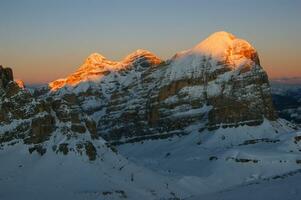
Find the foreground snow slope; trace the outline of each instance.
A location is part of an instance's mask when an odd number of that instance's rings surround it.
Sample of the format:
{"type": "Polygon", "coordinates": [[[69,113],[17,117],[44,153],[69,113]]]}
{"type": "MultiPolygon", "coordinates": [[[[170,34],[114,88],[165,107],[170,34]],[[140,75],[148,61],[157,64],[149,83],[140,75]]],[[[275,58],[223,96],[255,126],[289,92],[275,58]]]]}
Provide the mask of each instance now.
{"type": "Polygon", "coordinates": [[[301,174],[300,170],[296,172],[297,174],[284,176],[285,177],[277,178],[277,177],[267,180],[250,184],[243,185],[231,188],[220,192],[197,196],[186,199],[188,200],[198,200],[202,199],[211,200],[242,200],[240,199],[249,200],[258,200],[262,199],[281,200],[299,200],[301,196],[301,187],[300,182],[301,174]]]}
{"type": "Polygon", "coordinates": [[[56,199],[74,199],[72,200],[94,199],[166,199],[178,196],[182,198],[188,197],[191,192],[187,186],[177,182],[171,177],[158,174],[147,169],[133,164],[121,156],[116,154],[101,144],[98,150],[100,157],[95,161],[90,161],[85,157],[73,152],[66,155],[59,155],[50,151],[42,157],[36,153],[29,154],[27,149],[23,144],[18,144],[10,147],[5,146],[5,150],[0,151],[1,164],[0,167],[0,200],[11,200],[26,199],[30,200],[39,199],[51,200],[56,199]]]}
{"type": "MultiPolygon", "coordinates": [[[[199,192],[201,196],[211,194],[212,198],[219,197],[223,195],[216,195],[223,191],[227,191],[234,188],[232,194],[236,194],[235,188],[245,185],[256,183],[261,184],[261,183],[272,184],[267,180],[274,180],[274,177],[281,176],[300,170],[301,168],[300,162],[301,158],[300,152],[301,148],[299,142],[301,132],[294,132],[287,127],[287,122],[283,120],[273,124],[266,120],[263,124],[256,128],[245,126],[238,128],[217,129],[215,132],[199,133],[197,125],[191,129],[192,133],[189,135],[162,140],[150,140],[139,143],[127,144],[122,145],[118,148],[121,153],[132,161],[136,163],[142,164],[161,174],[175,178],[180,183],[186,185],[199,192]]],[[[283,193],[288,192],[285,189],[283,193]]],[[[238,193],[236,197],[240,197],[238,193]]]]}
{"type": "MultiPolygon", "coordinates": [[[[159,140],[146,140],[142,142],[124,144],[117,147],[119,153],[114,153],[101,138],[92,142],[97,149],[97,157],[93,162],[86,156],[82,156],[80,152],[71,150],[66,156],[61,153],[52,152],[51,147],[59,138],[51,138],[44,146],[48,152],[42,156],[35,152],[28,154],[28,147],[21,143],[13,144],[2,144],[0,154],[1,161],[0,170],[0,199],[73,199],[77,200],[116,199],[210,199],[241,199],[247,192],[258,190],[262,196],[253,194],[243,199],[261,199],[272,198],[276,196],[271,192],[274,188],[278,189],[276,197],[285,197],[286,192],[290,192],[291,199],[299,199],[298,186],[288,188],[288,185],[297,183],[301,172],[301,157],[300,153],[301,132],[294,131],[289,127],[289,123],[284,120],[272,123],[265,119],[263,124],[256,128],[247,125],[237,128],[221,128],[214,132],[205,132],[199,133],[199,128],[203,125],[197,124],[189,127],[190,134],[159,140]]],[[[78,139],[73,138],[68,141],[70,147],[74,143],[78,143],[78,139]]]]}

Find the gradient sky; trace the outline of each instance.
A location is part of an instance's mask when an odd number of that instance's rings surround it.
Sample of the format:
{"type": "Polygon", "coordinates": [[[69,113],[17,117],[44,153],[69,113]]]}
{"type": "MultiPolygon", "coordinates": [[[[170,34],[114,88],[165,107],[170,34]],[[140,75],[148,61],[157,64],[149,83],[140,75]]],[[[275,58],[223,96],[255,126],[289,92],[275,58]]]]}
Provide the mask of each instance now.
{"type": "Polygon", "coordinates": [[[94,52],[98,52],[111,60],[119,60],[138,48],[150,50],[163,59],[169,58],[177,52],[190,48],[194,46],[213,32],[224,30],[248,41],[258,50],[262,65],[267,71],[270,77],[301,76],[301,0],[165,0],[62,0],[0,0],[0,64],[6,67],[12,67],[15,73],[15,77],[23,80],[27,83],[45,83],[58,78],[63,77],[77,69],[88,55],[94,52]]]}

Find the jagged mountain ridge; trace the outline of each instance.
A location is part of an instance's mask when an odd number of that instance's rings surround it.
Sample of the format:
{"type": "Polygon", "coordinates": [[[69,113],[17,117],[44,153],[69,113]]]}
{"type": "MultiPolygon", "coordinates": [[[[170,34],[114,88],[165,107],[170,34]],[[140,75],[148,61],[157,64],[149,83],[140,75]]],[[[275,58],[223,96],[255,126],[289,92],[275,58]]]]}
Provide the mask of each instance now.
{"type": "MultiPolygon", "coordinates": [[[[212,131],[220,128],[235,127],[246,125],[256,126],[261,124],[266,119],[274,121],[278,118],[273,108],[267,75],[262,68],[256,51],[249,43],[226,32],[217,32],[193,48],[179,53],[169,60],[163,61],[149,51],[143,50],[138,50],[119,62],[110,61],[103,56],[95,53],[89,56],[78,70],[66,78],[55,81],[49,84],[50,90],[37,90],[32,93],[13,81],[11,72],[2,77],[4,88],[1,104],[1,123],[6,127],[1,138],[5,141],[20,137],[31,144],[38,144],[48,140],[56,131],[70,136],[79,134],[86,133],[93,139],[100,136],[111,142],[116,143],[154,138],[168,137],[175,134],[190,134],[190,126],[199,125],[199,132],[206,130],[212,131]],[[12,137],[11,132],[19,132],[23,133],[12,137]]],[[[40,144],[36,149],[43,149],[40,144]]]]}
{"type": "Polygon", "coordinates": [[[73,99],[66,96],[62,99],[58,98],[55,99],[50,97],[42,98],[36,96],[17,82],[13,81],[13,73],[9,76],[7,76],[9,81],[5,87],[0,88],[1,101],[0,102],[0,123],[1,125],[0,140],[1,147],[4,144],[15,144],[21,142],[27,145],[29,153],[36,152],[43,156],[51,146],[54,152],[66,154],[70,150],[72,149],[79,152],[83,152],[92,160],[96,160],[97,151],[94,142],[99,143],[94,139],[97,139],[96,126],[95,122],[83,112],[82,112],[80,107],[74,104],[73,99]],[[71,139],[77,138],[73,145],[61,141],[64,137],[71,139]],[[51,143],[47,142],[52,139],[51,143]]]}
{"type": "Polygon", "coordinates": [[[138,65],[145,67],[151,65],[155,65],[160,63],[161,61],[160,59],[150,52],[145,50],[140,49],[125,57],[122,61],[118,62],[114,61],[110,61],[103,56],[97,53],[91,54],[79,68],[76,72],[64,79],[61,79],[51,82],[49,86],[53,92],[65,86],[76,86],[82,82],[89,81],[96,81],[100,79],[104,76],[111,72],[116,72],[129,69],[133,66],[138,65]]]}
{"type": "Polygon", "coordinates": [[[299,125],[301,124],[301,105],[300,107],[301,99],[301,84],[282,83],[278,81],[273,81],[273,79],[271,84],[272,90],[272,94],[275,107],[277,110],[280,117],[299,125]]]}
{"type": "Polygon", "coordinates": [[[264,117],[274,121],[277,117],[273,108],[267,74],[260,65],[257,52],[249,43],[227,32],[218,32],[213,34],[193,48],[179,53],[169,60],[163,62],[153,54],[146,51],[136,51],[130,62],[124,61],[118,62],[108,61],[102,56],[92,62],[87,62],[74,74],[78,77],[84,77],[74,84],[67,84],[69,79],[73,79],[74,75],[69,76],[64,80],[61,88],[54,86],[60,80],[49,83],[50,89],[55,90],[54,95],[63,96],[67,94],[76,94],[79,103],[85,112],[96,121],[98,132],[104,137],[111,140],[119,140],[123,138],[143,137],[160,133],[172,134],[177,133],[182,134],[189,125],[203,121],[205,128],[213,130],[220,127],[237,126],[246,124],[253,125],[262,124],[264,117]],[[106,72],[91,79],[85,74],[94,72],[95,68],[102,70],[104,68],[106,72]],[[139,63],[142,58],[147,64],[139,63]],[[104,59],[107,67],[103,66],[104,59]]]}
{"type": "MultiPolygon", "coordinates": [[[[50,83],[48,89],[44,88],[31,91],[14,81],[9,69],[4,69],[5,73],[0,73],[0,128],[0,156],[3,163],[0,167],[0,197],[11,199],[33,198],[54,199],[58,198],[75,199],[164,199],[193,198],[199,199],[204,196],[244,185],[254,184],[285,177],[300,173],[301,132],[293,132],[295,127],[286,121],[278,118],[273,108],[267,75],[261,67],[256,50],[247,42],[225,32],[217,32],[194,48],[179,53],[169,60],[162,61],[150,52],[139,50],[119,62],[110,61],[98,54],[92,54],[77,71],[64,79],[50,83]],[[112,144],[119,144],[116,149],[112,144]]],[[[290,194],[293,198],[298,199],[298,195],[290,194]]]]}

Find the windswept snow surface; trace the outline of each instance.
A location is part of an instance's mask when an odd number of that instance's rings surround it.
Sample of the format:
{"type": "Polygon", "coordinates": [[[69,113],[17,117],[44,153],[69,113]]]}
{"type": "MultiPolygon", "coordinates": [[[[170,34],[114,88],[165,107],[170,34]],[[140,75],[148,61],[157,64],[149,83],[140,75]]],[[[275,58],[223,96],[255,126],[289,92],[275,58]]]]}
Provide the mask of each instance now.
{"type": "Polygon", "coordinates": [[[188,197],[190,193],[190,189],[185,185],[176,182],[172,177],[161,175],[143,167],[139,167],[121,156],[114,153],[107,148],[101,146],[99,153],[100,157],[95,161],[89,161],[86,157],[70,153],[67,155],[59,155],[49,150],[45,155],[41,156],[35,153],[29,154],[26,145],[19,144],[5,148],[0,151],[1,164],[0,167],[0,200],[39,200],[68,199],[72,200],[121,199],[166,199],[176,197],[188,197]]]}
{"type": "Polygon", "coordinates": [[[301,184],[300,186],[301,173],[299,169],[298,171],[292,172],[293,175],[289,175],[282,177],[274,177],[271,179],[252,183],[234,187],[220,192],[197,196],[186,199],[188,200],[198,200],[202,199],[209,200],[258,200],[262,199],[269,200],[299,200],[301,196],[301,184]]]}
{"type": "Polygon", "coordinates": [[[300,199],[300,188],[297,183],[301,175],[301,157],[299,140],[301,133],[290,128],[288,122],[284,120],[273,122],[266,120],[259,126],[243,126],[235,128],[221,128],[213,132],[203,131],[199,133],[200,124],[196,124],[187,128],[188,135],[156,140],[150,140],[134,143],[125,144],[118,146],[118,154],[110,150],[102,139],[94,142],[97,147],[98,155],[96,161],[89,161],[87,157],[71,151],[66,155],[58,154],[50,150],[52,145],[46,145],[47,153],[41,156],[36,153],[29,154],[27,146],[20,143],[2,146],[0,153],[1,162],[0,169],[0,199],[6,200],[63,199],[87,200],[106,199],[184,199],[257,199],[282,199],[288,197],[295,200],[300,199]]]}
{"type": "Polygon", "coordinates": [[[285,197],[285,193],[292,192],[291,199],[301,199],[301,194],[297,193],[298,186],[291,188],[287,186],[282,188],[285,184],[294,184],[298,179],[293,176],[300,176],[301,170],[300,159],[301,161],[300,146],[295,140],[301,133],[301,132],[295,132],[289,129],[285,120],[281,120],[276,123],[270,122],[266,120],[263,124],[257,127],[244,126],[236,128],[219,129],[214,132],[205,132],[199,133],[197,126],[189,128],[195,131],[189,135],[162,140],[150,140],[139,143],[127,144],[119,146],[119,152],[134,162],[145,166],[160,174],[171,177],[176,180],[179,184],[188,186],[192,191],[190,199],[225,199],[244,199],[265,199],[270,196],[272,200],[276,196],[273,192],[273,188],[280,189],[275,193],[281,197],[285,197]],[[259,191],[262,196],[254,194],[248,197],[250,191],[256,191],[257,188],[261,188],[259,191]],[[280,182],[283,178],[284,182],[280,182]]]}

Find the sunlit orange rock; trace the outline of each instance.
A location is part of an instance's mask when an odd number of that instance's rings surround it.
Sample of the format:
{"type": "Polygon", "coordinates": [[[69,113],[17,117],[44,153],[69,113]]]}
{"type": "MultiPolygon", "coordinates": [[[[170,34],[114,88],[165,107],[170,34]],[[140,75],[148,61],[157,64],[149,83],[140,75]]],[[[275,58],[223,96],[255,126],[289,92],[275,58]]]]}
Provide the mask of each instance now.
{"type": "Polygon", "coordinates": [[[156,56],[148,51],[139,49],[127,56],[121,61],[117,62],[115,61],[111,61],[107,59],[103,56],[97,53],[92,53],[78,69],[77,71],[65,78],[56,80],[50,83],[49,82],[49,86],[52,91],[55,91],[65,86],[77,86],[80,82],[93,81],[100,81],[104,75],[105,76],[111,72],[116,72],[122,70],[129,69],[135,66],[148,67],[157,65],[161,63],[161,59],[156,56]]]}
{"type": "Polygon", "coordinates": [[[25,88],[25,85],[23,81],[18,79],[14,81],[16,82],[15,83],[21,88],[25,88]]]}

